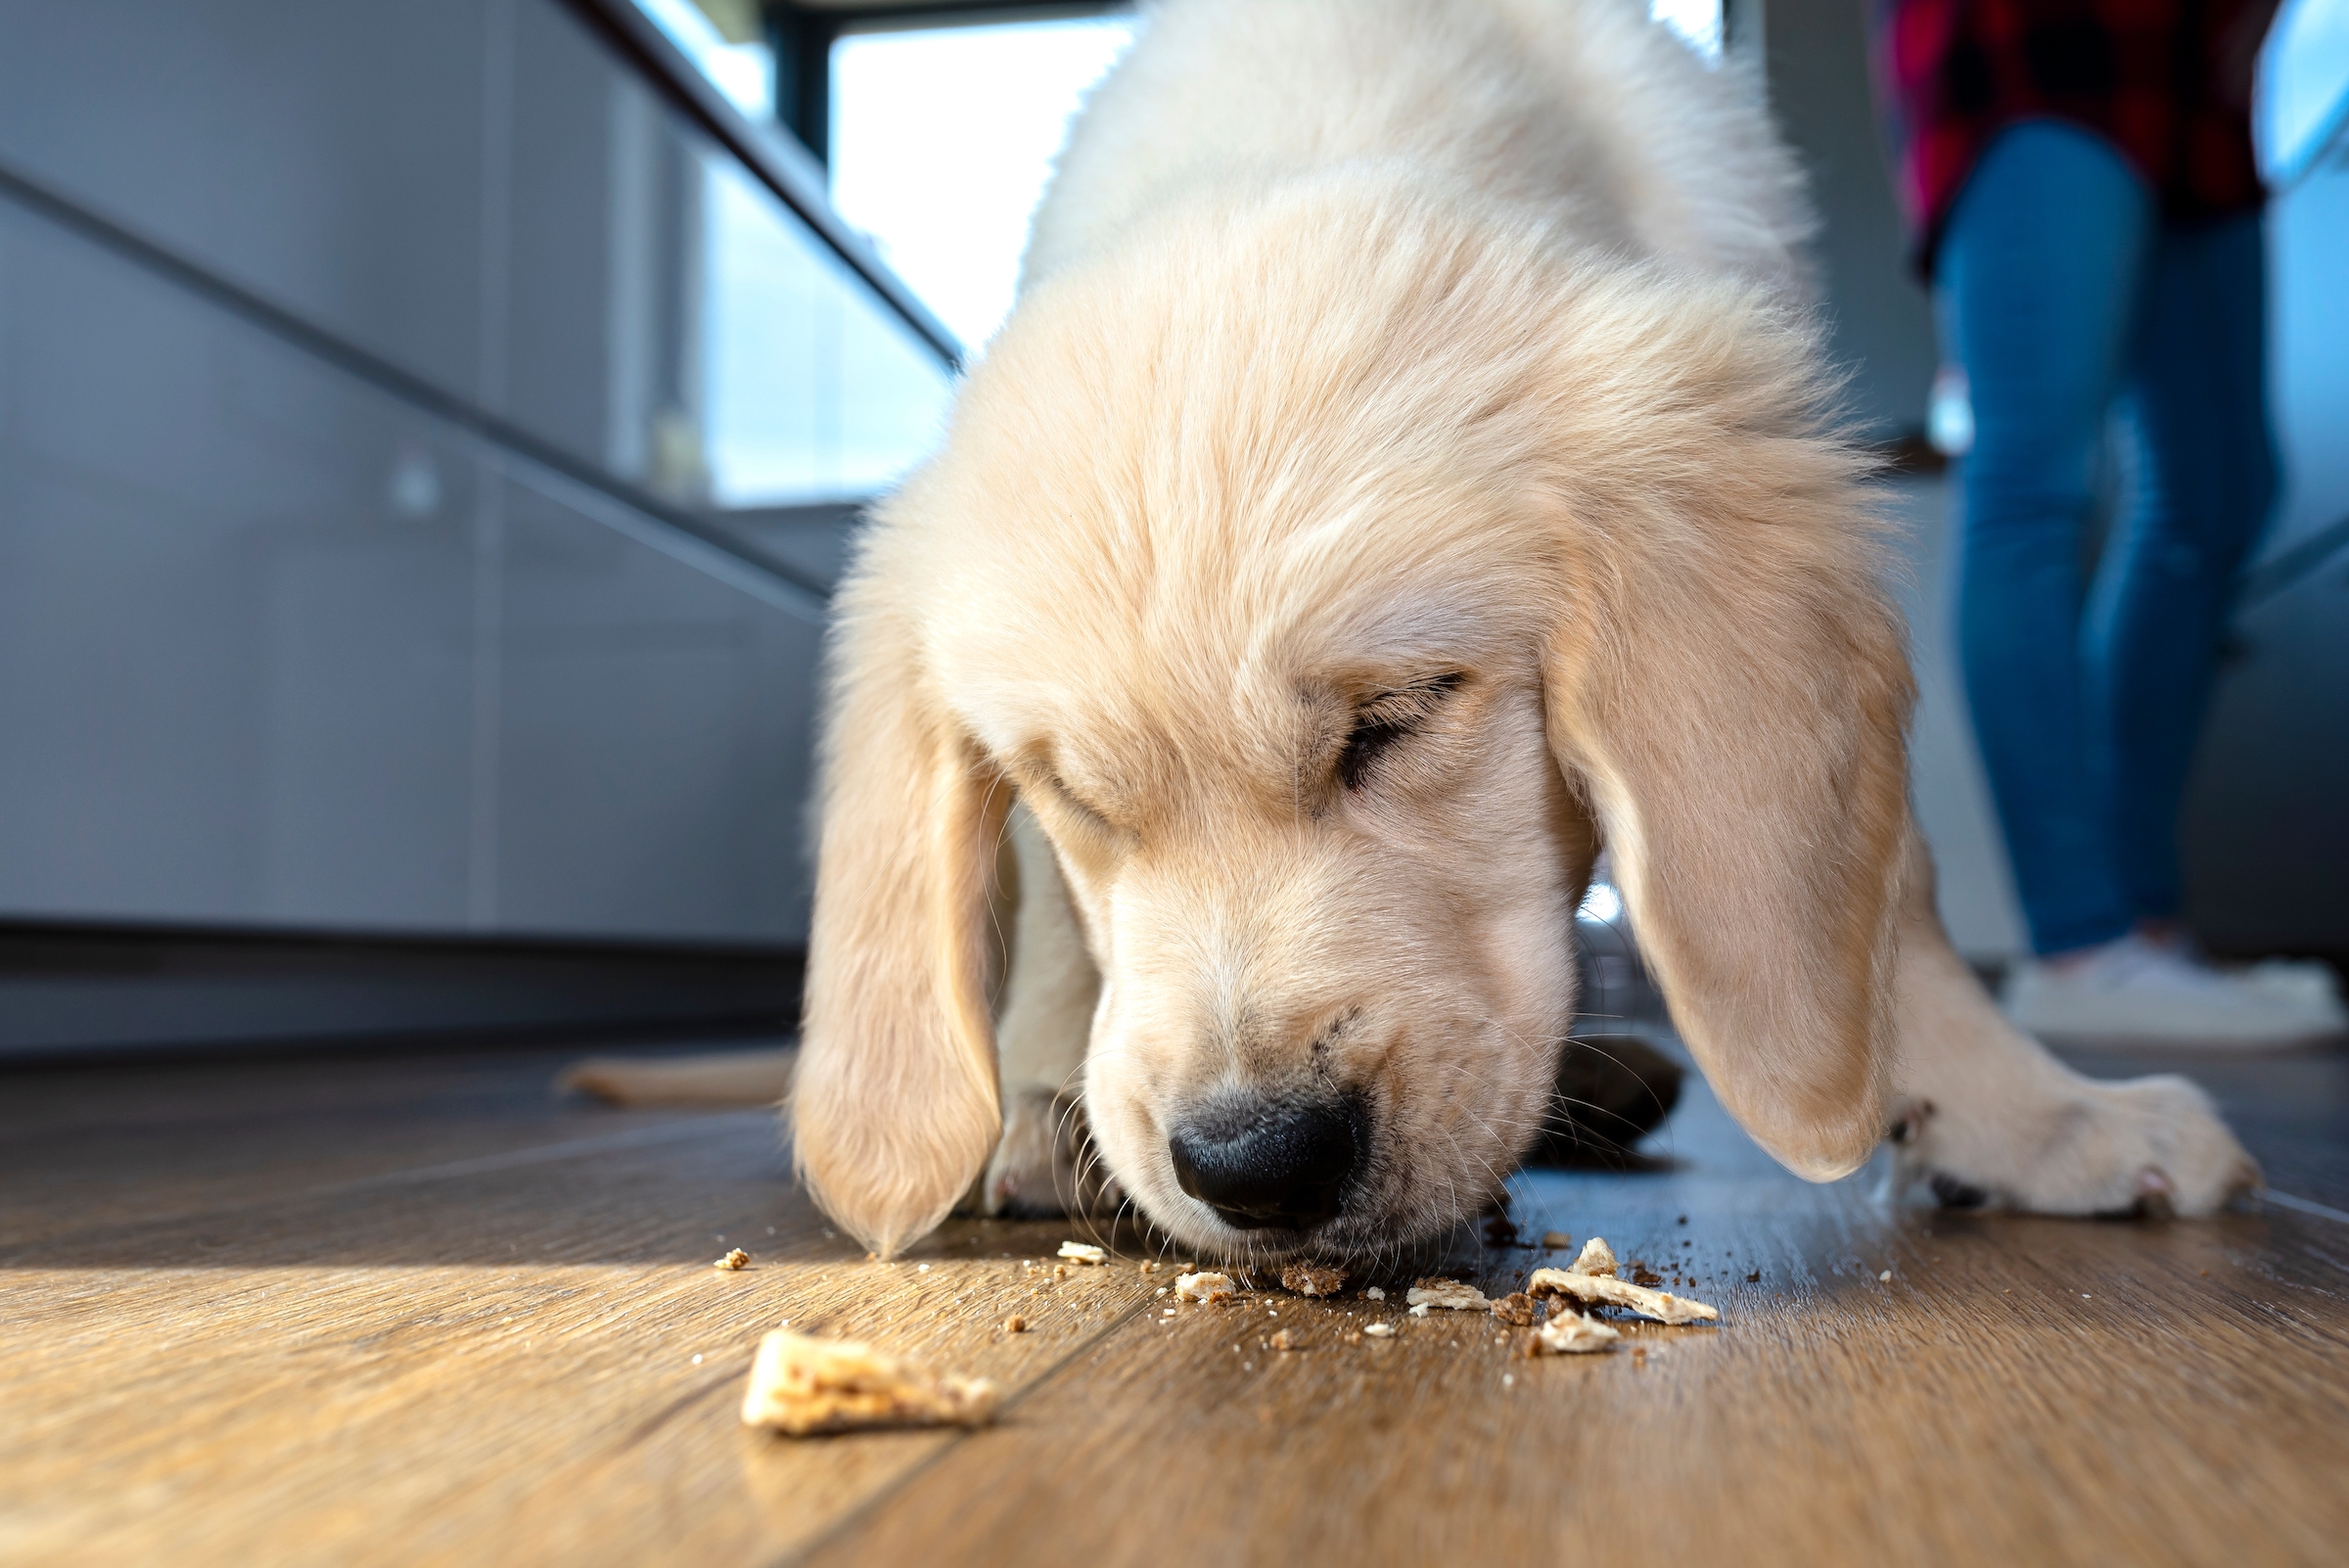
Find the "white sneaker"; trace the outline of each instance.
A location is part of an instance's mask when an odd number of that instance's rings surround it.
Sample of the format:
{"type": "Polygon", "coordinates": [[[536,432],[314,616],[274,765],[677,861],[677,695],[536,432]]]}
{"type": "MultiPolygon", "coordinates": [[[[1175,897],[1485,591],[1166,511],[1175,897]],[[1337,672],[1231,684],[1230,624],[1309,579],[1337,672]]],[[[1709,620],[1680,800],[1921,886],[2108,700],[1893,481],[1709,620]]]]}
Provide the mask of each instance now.
{"type": "Polygon", "coordinates": [[[2316,964],[2275,962],[2238,973],[2215,969],[2176,949],[2133,934],[2104,945],[2080,961],[2058,966],[2028,960],[2007,977],[2001,1003],[2018,1027],[2032,1034],[2085,1038],[2250,1045],[2282,1044],[2349,1031],[2349,1018],[2329,971],[2316,964]]]}

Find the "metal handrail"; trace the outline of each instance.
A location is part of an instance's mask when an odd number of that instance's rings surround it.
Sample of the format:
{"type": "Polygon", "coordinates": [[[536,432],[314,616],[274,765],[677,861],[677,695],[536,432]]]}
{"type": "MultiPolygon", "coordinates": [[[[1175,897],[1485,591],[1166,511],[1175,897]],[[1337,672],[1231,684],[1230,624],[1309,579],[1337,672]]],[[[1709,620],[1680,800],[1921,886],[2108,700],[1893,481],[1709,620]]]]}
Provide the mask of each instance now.
{"type": "Polygon", "coordinates": [[[810,155],[781,134],[754,123],[717,90],[700,70],[632,0],[565,0],[570,8],[604,37],[673,104],[736,158],[879,296],[884,304],[942,357],[949,369],[961,368],[964,346],[879,255],[867,238],[842,219],[829,201],[825,173],[810,155]]]}

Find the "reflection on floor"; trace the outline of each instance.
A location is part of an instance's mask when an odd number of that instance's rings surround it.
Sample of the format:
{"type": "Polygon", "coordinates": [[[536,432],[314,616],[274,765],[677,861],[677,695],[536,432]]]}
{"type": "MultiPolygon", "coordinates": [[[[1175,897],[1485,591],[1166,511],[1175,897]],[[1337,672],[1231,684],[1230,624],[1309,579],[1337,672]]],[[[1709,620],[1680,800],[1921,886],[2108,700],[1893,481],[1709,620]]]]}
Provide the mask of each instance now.
{"type": "MultiPolygon", "coordinates": [[[[1396,1305],[1262,1296],[1166,1317],[1157,1249],[1126,1232],[1110,1267],[1030,1274],[1077,1226],[957,1222],[899,1264],[869,1263],[796,1194],[769,1116],[605,1111],[547,1094],[561,1051],[489,1055],[14,1072],[0,1083],[0,1551],[10,1563],[487,1561],[1019,1562],[1560,1560],[1601,1541],[1643,1561],[2314,1562],[2331,1557],[2349,1515],[2349,1055],[2194,1063],[2294,1206],[2177,1225],[2048,1222],[1881,1206],[1864,1176],[1812,1188],[1776,1171],[1694,1084],[1650,1148],[1667,1162],[1647,1175],[1537,1172],[1514,1184],[1519,1234],[1601,1235],[1725,1309],[1719,1328],[1624,1327],[1637,1354],[1519,1361],[1481,1314],[1402,1317],[1392,1340],[1347,1337],[1396,1305]],[[900,1434],[792,1444],[738,1427],[734,1401],[758,1335],[783,1318],[998,1378],[1013,1392],[1002,1425],[975,1435],[900,1434]],[[738,1274],[709,1265],[736,1244],[754,1256],[738,1274]],[[1306,1341],[1287,1356],[1267,1349],[1275,1326],[1306,1341]]],[[[1463,1235],[1457,1256],[1495,1295],[1556,1256],[1463,1235]]]]}

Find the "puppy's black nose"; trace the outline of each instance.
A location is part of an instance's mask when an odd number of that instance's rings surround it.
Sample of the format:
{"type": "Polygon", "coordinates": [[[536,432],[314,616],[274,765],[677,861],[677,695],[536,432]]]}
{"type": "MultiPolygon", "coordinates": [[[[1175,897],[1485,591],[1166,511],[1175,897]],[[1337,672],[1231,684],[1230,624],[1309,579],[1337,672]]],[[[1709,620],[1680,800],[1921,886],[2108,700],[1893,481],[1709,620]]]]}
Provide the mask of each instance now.
{"type": "Polygon", "coordinates": [[[1309,1228],[1336,1217],[1360,1153],[1359,1104],[1346,1099],[1268,1103],[1253,1099],[1243,1104],[1228,1104],[1180,1125],[1169,1137],[1173,1164],[1182,1191],[1209,1204],[1223,1222],[1237,1228],[1309,1228]]]}

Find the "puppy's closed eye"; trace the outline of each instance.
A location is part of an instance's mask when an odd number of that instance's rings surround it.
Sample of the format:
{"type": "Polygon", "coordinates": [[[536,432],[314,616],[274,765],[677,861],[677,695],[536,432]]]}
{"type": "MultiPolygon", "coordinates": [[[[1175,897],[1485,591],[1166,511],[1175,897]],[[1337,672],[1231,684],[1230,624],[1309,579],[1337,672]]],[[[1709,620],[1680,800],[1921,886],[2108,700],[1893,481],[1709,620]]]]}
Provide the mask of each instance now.
{"type": "Polygon", "coordinates": [[[1359,707],[1337,760],[1336,770],[1339,781],[1349,791],[1363,789],[1381,758],[1399,743],[1423,728],[1466,677],[1457,670],[1419,679],[1404,686],[1380,693],[1359,707]]]}

